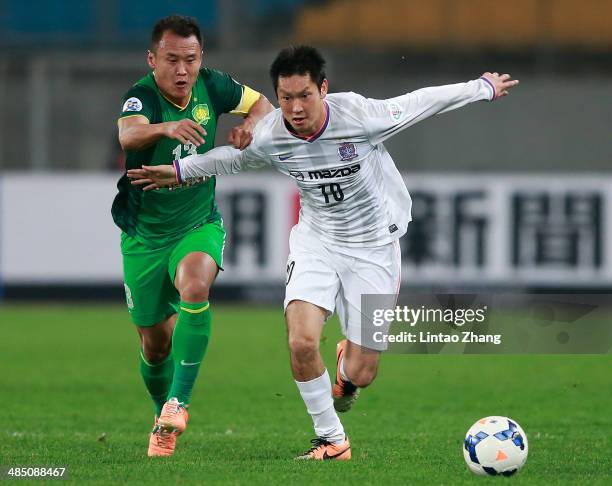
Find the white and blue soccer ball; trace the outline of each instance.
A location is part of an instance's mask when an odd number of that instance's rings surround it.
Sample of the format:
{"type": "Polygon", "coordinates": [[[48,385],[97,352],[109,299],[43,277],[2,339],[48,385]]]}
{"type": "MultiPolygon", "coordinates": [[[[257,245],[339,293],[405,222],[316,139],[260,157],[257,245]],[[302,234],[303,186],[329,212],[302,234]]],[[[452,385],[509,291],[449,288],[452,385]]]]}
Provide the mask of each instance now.
{"type": "Polygon", "coordinates": [[[499,416],[491,416],[479,420],[467,431],[463,447],[464,457],[469,469],[477,475],[497,475],[510,476],[518,472],[525,464],[528,454],[528,443],[526,434],[516,421],[507,417],[499,416]]]}

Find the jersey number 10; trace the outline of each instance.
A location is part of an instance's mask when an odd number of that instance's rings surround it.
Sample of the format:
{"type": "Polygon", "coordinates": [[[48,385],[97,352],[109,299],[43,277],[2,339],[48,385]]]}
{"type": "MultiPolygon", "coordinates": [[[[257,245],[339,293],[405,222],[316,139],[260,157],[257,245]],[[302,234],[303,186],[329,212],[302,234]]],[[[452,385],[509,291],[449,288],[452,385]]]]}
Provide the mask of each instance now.
{"type": "Polygon", "coordinates": [[[340,202],[344,200],[344,194],[341,188],[340,184],[334,183],[326,184],[317,186],[320,188],[325,199],[325,203],[328,204],[331,196],[335,201],[340,202]]]}

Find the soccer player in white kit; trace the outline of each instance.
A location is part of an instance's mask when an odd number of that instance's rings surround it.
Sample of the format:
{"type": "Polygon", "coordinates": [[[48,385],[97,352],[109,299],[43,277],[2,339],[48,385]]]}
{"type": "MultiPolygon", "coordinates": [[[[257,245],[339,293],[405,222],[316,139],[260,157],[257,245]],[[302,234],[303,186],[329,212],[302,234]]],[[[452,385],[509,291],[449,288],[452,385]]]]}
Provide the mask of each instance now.
{"type": "Polygon", "coordinates": [[[298,224],[291,231],[284,306],[293,376],[313,422],[316,435],[311,448],[297,457],[301,459],[346,460],[351,458],[350,444],[337,413],[349,410],[363,387],[368,386],[376,376],[380,353],[386,346],[364,338],[373,334],[362,326],[361,295],[378,294],[393,298],[392,307],[399,290],[401,257],[398,239],[406,232],[410,217],[411,199],[402,179],[383,143],[390,136],[426,118],[481,100],[491,101],[504,96],[519,83],[507,74],[485,73],[478,79],[463,83],[422,89],[387,100],[369,99],[355,93],[328,93],[324,59],[316,49],[304,45],[282,50],[271,66],[270,73],[280,107],[257,123],[251,144],[242,151],[229,147],[223,147],[175,161],[173,166],[149,166],[128,171],[133,183],[149,190],[210,176],[236,173],[244,169],[270,165],[295,180],[299,189],[301,206],[298,224]],[[345,339],[338,343],[334,387],[319,353],[319,343],[324,323],[336,309],[345,339]]]}

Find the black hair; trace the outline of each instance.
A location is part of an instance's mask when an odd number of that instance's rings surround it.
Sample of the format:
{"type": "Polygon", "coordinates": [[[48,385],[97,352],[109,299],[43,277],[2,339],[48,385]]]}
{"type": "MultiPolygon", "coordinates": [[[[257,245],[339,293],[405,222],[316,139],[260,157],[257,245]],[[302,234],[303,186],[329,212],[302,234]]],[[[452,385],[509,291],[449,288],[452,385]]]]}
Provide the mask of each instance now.
{"type": "Polygon", "coordinates": [[[201,47],[203,43],[202,37],[199,25],[196,19],[192,17],[179,15],[171,15],[161,19],[154,25],[151,38],[151,50],[155,50],[165,31],[170,31],[179,36],[186,38],[195,35],[201,47]]]}
{"type": "Polygon", "coordinates": [[[325,77],[326,79],[325,68],[326,62],[320,52],[316,49],[309,46],[302,45],[298,46],[291,46],[284,49],[279,53],[270,68],[269,73],[276,93],[278,86],[278,78],[281,76],[286,77],[294,75],[302,75],[309,74],[311,78],[317,85],[320,90],[325,77]]]}

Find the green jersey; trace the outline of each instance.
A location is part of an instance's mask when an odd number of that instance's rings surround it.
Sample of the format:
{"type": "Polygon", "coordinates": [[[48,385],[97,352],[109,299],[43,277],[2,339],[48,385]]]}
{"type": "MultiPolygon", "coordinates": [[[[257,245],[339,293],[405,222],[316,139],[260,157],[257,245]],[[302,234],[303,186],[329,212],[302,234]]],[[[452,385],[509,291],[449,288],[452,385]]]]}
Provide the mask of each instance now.
{"type": "MultiPolygon", "coordinates": [[[[139,168],[143,165],[153,165],[172,164],[173,160],[190,155],[201,154],[213,148],[217,125],[217,118],[222,114],[235,110],[240,104],[245,87],[234,80],[227,74],[203,67],[200,71],[187,106],[182,108],[166,99],[157,86],[153,72],[142,78],[125,95],[120,117],[145,116],[151,124],[175,121],[189,118],[202,125],[206,130],[205,143],[198,147],[191,143],[183,144],[174,139],[163,137],[150,147],[140,150],[126,150],[126,169],[139,168]]],[[[118,183],[119,192],[113,203],[112,214],[114,221],[124,232],[150,247],[162,247],[179,239],[191,229],[221,219],[215,201],[215,177],[197,180],[175,187],[146,192],[132,185],[125,173],[118,183]]]]}

